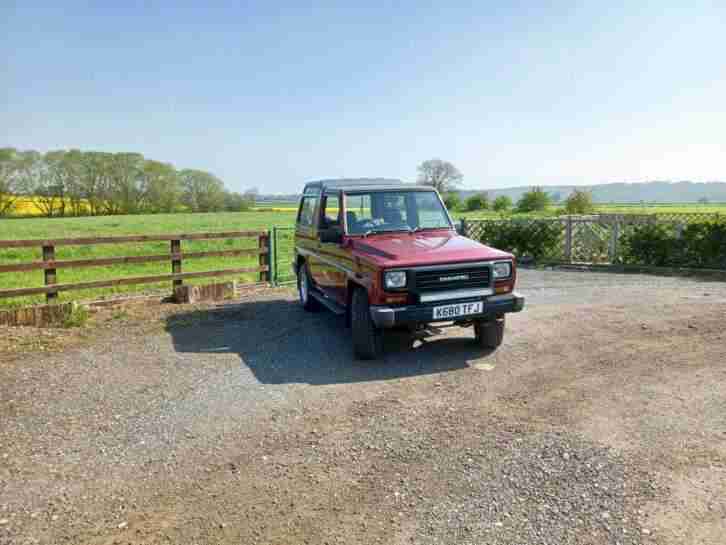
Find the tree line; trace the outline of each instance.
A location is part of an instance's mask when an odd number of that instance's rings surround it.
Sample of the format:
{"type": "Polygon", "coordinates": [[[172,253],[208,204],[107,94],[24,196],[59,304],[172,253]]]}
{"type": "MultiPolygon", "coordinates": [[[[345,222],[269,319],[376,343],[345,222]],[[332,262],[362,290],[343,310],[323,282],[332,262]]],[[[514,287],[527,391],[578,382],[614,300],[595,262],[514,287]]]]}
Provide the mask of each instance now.
{"type": "MultiPolygon", "coordinates": [[[[491,201],[487,192],[481,192],[470,196],[462,202],[457,187],[463,182],[463,174],[450,162],[439,159],[432,159],[422,162],[418,167],[418,184],[434,187],[441,194],[448,209],[452,211],[458,210],[465,211],[492,210],[502,213],[513,211],[520,213],[543,212],[554,203],[560,201],[559,192],[550,194],[541,187],[535,186],[523,194],[516,204],[508,196],[502,195],[491,201]]],[[[566,198],[562,211],[569,214],[588,214],[594,211],[593,197],[590,191],[576,189],[566,198]]]]}
{"type": "Polygon", "coordinates": [[[253,188],[241,194],[227,190],[221,180],[211,173],[194,169],[177,169],[171,164],[149,159],[138,153],[114,153],[74,150],[61,150],[42,153],[32,150],[22,151],[11,148],[0,148],[0,216],[12,214],[20,197],[30,197],[41,213],[48,217],[79,215],[103,215],[148,213],[242,211],[254,205],[257,190],[253,188]]]}

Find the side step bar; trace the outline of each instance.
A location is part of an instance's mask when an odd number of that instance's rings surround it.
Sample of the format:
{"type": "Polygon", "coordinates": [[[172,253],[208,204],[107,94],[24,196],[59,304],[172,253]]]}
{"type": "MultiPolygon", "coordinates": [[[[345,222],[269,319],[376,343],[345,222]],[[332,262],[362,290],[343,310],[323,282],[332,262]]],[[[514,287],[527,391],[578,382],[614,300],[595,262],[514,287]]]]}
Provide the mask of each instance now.
{"type": "Polygon", "coordinates": [[[338,315],[343,315],[346,311],[344,307],[340,305],[336,302],[326,297],[318,291],[314,290],[310,290],[310,295],[312,296],[319,302],[329,310],[334,313],[338,315]]]}

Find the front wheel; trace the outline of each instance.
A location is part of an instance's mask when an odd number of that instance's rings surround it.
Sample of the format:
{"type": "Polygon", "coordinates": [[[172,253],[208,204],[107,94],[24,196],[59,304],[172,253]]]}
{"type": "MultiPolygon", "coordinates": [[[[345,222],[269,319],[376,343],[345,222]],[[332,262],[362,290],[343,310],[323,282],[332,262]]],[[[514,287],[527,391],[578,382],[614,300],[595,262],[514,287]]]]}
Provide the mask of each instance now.
{"type": "Polygon", "coordinates": [[[504,316],[489,320],[479,320],[474,323],[475,340],[476,344],[482,348],[489,349],[496,349],[502,344],[504,335],[505,325],[505,319],[504,316]]]}
{"type": "Polygon", "coordinates": [[[297,278],[298,276],[298,289],[300,302],[304,310],[311,312],[317,312],[320,308],[320,304],[311,294],[312,283],[310,279],[308,268],[306,263],[302,263],[299,268],[297,278]]]}
{"type": "Polygon", "coordinates": [[[370,314],[370,308],[368,294],[365,290],[358,288],[353,294],[351,312],[351,322],[354,353],[357,358],[363,360],[371,360],[379,358],[383,353],[383,334],[382,330],[375,327],[370,314]]]}

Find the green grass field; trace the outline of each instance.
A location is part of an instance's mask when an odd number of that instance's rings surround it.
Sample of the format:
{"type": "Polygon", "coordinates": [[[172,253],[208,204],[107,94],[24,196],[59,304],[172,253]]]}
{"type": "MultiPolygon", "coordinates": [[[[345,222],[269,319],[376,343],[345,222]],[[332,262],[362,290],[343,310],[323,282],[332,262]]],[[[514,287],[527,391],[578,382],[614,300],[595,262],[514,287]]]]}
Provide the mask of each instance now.
{"type": "MultiPolygon", "coordinates": [[[[296,211],[292,203],[282,207],[276,202],[276,209],[235,213],[183,214],[58,218],[0,219],[0,240],[39,239],[145,234],[165,234],[244,230],[266,230],[274,227],[293,227],[296,211]]],[[[155,263],[120,265],[73,269],[58,269],[58,283],[82,282],[128,276],[138,276],[170,273],[170,265],[167,261],[155,263]]],[[[86,259],[102,257],[163,254],[169,252],[169,244],[165,242],[87,246],[61,246],[56,249],[56,259],[86,259]]],[[[597,212],[642,214],[665,213],[717,213],[726,214],[726,204],[702,205],[618,205],[598,205],[597,212]]],[[[124,293],[163,290],[169,292],[169,282],[158,284],[124,286],[60,293],[59,300],[91,300],[99,297],[124,293]]],[[[231,256],[185,260],[183,264],[183,273],[227,268],[251,267],[256,265],[255,258],[231,256]]],[[[254,247],[257,243],[256,239],[236,239],[238,240],[182,241],[182,250],[190,252],[254,247]]],[[[39,270],[30,272],[0,273],[0,288],[39,287],[43,285],[43,272],[39,270]]],[[[290,279],[290,257],[292,253],[292,230],[279,231],[277,265],[283,278],[290,279]]],[[[39,248],[0,249],[0,263],[5,264],[41,260],[41,252],[39,248]]],[[[0,306],[22,306],[45,301],[43,295],[10,299],[0,299],[0,306]]],[[[500,214],[489,211],[455,212],[451,215],[456,219],[499,218],[500,214]]],[[[184,281],[194,283],[212,282],[207,278],[184,281]]],[[[558,208],[553,207],[543,215],[557,215],[558,208]]],[[[253,274],[238,279],[244,281],[256,280],[253,274]]]]}

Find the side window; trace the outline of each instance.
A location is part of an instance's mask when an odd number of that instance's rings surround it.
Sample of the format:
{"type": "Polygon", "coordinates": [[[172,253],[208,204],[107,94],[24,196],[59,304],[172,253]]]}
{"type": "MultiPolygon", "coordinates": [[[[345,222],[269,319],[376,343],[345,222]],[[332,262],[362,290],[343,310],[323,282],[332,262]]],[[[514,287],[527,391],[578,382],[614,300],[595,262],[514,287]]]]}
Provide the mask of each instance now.
{"type": "Polygon", "coordinates": [[[297,221],[299,226],[312,226],[314,222],[314,215],[319,196],[304,196],[301,202],[297,221]]]}
{"type": "Polygon", "coordinates": [[[336,226],[340,226],[340,200],[338,195],[326,195],[324,202],[324,206],[323,215],[324,225],[328,227],[336,226]]]}

